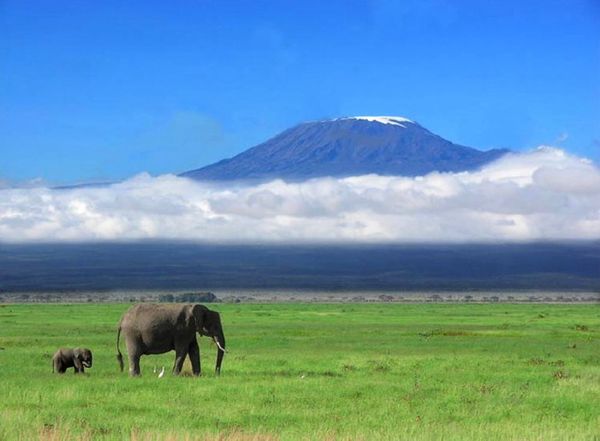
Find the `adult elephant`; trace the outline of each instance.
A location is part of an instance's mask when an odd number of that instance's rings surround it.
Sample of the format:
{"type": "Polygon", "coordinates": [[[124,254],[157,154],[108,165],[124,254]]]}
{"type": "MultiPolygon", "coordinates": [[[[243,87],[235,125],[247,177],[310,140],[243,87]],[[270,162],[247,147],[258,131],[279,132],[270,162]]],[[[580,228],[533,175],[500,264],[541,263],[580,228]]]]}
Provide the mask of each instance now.
{"type": "Polygon", "coordinates": [[[123,359],[119,346],[120,336],[123,332],[128,352],[130,374],[134,376],[140,375],[140,359],[142,355],[159,354],[174,350],[176,354],[173,372],[176,376],[180,373],[186,356],[190,358],[193,373],[196,377],[201,374],[200,352],[197,340],[196,333],[213,338],[217,346],[216,375],[220,374],[221,365],[225,350],[225,341],[219,313],[199,304],[146,304],[142,303],[131,307],[123,316],[119,324],[116,344],[118,353],[117,358],[122,372],[124,370],[123,359]]]}

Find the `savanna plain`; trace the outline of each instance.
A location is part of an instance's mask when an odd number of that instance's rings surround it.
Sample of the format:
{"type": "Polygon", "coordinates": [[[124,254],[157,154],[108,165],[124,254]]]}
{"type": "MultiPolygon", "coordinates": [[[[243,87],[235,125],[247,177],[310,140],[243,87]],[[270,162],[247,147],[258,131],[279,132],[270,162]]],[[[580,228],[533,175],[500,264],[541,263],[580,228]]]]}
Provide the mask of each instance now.
{"type": "Polygon", "coordinates": [[[502,440],[600,440],[600,308],[598,304],[346,304],[276,303],[272,304],[215,304],[208,307],[220,311],[228,346],[220,378],[214,375],[216,348],[208,338],[200,338],[203,376],[191,377],[189,363],[181,377],[170,376],[174,353],[143,357],[141,379],[120,372],[115,358],[116,324],[130,304],[1,304],[0,310],[0,440],[130,439],[135,440],[502,440]],[[94,353],[93,367],[83,375],[53,375],[50,356],[60,347],[88,346],[94,353]],[[167,373],[161,378],[154,372],[165,366],[167,373]]]}

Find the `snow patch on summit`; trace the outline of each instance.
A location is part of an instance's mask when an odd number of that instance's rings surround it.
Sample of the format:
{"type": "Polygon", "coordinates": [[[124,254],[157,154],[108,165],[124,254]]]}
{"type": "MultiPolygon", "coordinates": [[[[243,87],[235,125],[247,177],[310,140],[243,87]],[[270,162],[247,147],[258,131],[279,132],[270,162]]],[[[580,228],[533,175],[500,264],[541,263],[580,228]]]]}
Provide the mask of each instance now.
{"type": "Polygon", "coordinates": [[[371,122],[377,122],[382,124],[386,124],[395,125],[405,128],[407,127],[401,123],[409,123],[414,124],[414,121],[404,117],[398,116],[356,116],[352,117],[337,118],[339,120],[346,120],[350,119],[359,120],[363,120],[371,122]]]}

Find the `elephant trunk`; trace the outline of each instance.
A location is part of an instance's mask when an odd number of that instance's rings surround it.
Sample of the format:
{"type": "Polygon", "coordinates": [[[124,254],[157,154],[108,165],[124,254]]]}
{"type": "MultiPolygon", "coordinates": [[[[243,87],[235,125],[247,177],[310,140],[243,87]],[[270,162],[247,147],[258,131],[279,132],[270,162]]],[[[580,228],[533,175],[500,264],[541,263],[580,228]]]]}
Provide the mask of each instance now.
{"type": "Polygon", "coordinates": [[[219,334],[213,337],[218,349],[217,348],[217,353],[216,366],[215,371],[216,375],[220,375],[221,366],[223,358],[225,351],[225,345],[226,345],[224,336],[221,331],[219,334]]]}

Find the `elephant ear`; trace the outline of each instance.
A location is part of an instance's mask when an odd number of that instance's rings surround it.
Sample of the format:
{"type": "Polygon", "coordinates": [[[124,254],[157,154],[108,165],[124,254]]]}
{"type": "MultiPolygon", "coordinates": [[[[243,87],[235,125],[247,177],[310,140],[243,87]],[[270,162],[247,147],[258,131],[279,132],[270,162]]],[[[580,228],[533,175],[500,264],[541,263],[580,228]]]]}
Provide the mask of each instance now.
{"type": "Polygon", "coordinates": [[[216,311],[208,310],[206,312],[207,318],[206,316],[205,326],[208,328],[220,328],[221,326],[220,314],[216,311]]]}
{"type": "Polygon", "coordinates": [[[73,358],[80,360],[82,359],[82,352],[80,348],[74,348],[73,351],[73,358]]]}
{"type": "Polygon", "coordinates": [[[197,332],[199,332],[202,334],[203,330],[206,326],[208,309],[205,306],[198,304],[194,305],[191,305],[190,324],[194,326],[197,332]]]}

